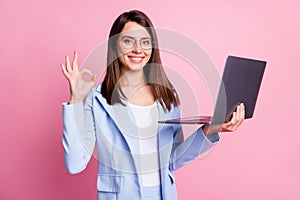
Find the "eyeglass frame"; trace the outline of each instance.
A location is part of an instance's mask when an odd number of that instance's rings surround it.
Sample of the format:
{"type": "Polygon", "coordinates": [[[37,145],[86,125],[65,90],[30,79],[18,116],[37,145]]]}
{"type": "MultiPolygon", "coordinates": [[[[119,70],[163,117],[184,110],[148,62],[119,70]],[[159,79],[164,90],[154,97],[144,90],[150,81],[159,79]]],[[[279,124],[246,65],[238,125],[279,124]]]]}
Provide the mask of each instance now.
{"type": "MultiPolygon", "coordinates": [[[[126,36],[120,37],[122,38],[118,40],[118,43],[120,43],[120,46],[125,50],[131,50],[135,48],[137,44],[137,39],[133,37],[125,35],[126,36]],[[133,46],[130,48],[126,48],[121,44],[121,40],[122,42],[124,38],[127,38],[133,40],[134,42],[133,46]]],[[[149,50],[153,48],[154,44],[154,42],[151,37],[144,37],[139,40],[139,44],[141,48],[141,49],[145,50],[149,50]],[[142,47],[142,41],[146,39],[149,39],[150,41],[151,47],[146,49],[142,47]]]]}

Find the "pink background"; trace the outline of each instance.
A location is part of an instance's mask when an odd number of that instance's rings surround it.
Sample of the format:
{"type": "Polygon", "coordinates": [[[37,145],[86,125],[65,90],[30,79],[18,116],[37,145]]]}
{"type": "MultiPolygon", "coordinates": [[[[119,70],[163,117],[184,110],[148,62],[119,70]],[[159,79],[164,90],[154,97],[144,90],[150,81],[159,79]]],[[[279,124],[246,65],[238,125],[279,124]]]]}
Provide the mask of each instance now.
{"type": "Polygon", "coordinates": [[[101,2],[97,0],[77,1],[0,0],[0,21],[1,101],[2,111],[0,117],[2,130],[0,136],[0,200],[35,200],[96,199],[96,184],[97,164],[95,158],[91,161],[86,171],[78,175],[69,175],[63,165],[61,102],[68,100],[68,86],[58,65],[64,61],[64,55],[71,55],[76,48],[82,61],[95,46],[106,39],[112,22],[121,12],[133,9],[140,9],[147,13],[157,27],[176,30],[190,37],[205,48],[221,72],[226,56],[230,54],[265,59],[268,63],[255,113],[254,119],[248,120],[235,134],[223,134],[221,141],[206,159],[199,159],[176,172],[177,177],[176,181],[180,199],[230,200],[235,199],[263,200],[267,199],[278,200],[293,200],[300,199],[299,187],[300,183],[299,135],[297,126],[300,108],[298,100],[300,96],[298,78],[300,70],[300,22],[300,2],[295,0],[275,1],[245,1],[233,0],[208,2],[187,0],[176,3],[172,1],[109,1],[101,2]]]}

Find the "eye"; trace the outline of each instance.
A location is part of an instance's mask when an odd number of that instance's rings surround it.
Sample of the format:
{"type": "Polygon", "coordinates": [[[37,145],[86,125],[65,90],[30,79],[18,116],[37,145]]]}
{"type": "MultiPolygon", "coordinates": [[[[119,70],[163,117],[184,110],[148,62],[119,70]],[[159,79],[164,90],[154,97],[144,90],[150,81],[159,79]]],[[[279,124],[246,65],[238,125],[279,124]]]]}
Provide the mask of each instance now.
{"type": "Polygon", "coordinates": [[[132,39],[126,38],[124,38],[123,41],[124,44],[129,45],[130,45],[134,43],[132,39]]]}
{"type": "Polygon", "coordinates": [[[142,44],[145,45],[150,45],[151,44],[151,40],[147,39],[143,40],[142,39],[142,44]]]}

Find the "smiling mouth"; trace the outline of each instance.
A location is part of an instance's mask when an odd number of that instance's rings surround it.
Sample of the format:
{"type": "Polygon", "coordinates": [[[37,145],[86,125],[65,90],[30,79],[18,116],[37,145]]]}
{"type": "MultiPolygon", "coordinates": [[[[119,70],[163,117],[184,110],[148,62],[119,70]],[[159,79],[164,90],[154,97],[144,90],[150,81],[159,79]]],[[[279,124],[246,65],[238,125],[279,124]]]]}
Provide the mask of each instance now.
{"type": "Polygon", "coordinates": [[[135,63],[141,63],[143,61],[144,57],[130,56],[128,56],[128,57],[130,61],[130,62],[135,63]]]}

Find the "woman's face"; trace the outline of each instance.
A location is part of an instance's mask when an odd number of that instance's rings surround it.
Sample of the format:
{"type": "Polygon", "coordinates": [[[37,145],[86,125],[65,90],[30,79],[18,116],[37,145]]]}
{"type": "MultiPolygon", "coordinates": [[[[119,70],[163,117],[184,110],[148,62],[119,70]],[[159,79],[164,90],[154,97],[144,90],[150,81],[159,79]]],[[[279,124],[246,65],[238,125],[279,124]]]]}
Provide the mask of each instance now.
{"type": "Polygon", "coordinates": [[[135,22],[127,22],[124,27],[120,33],[117,43],[117,47],[118,57],[122,65],[122,70],[139,70],[143,68],[147,63],[151,57],[152,49],[152,39],[150,35],[146,29],[142,26],[135,22]]]}

